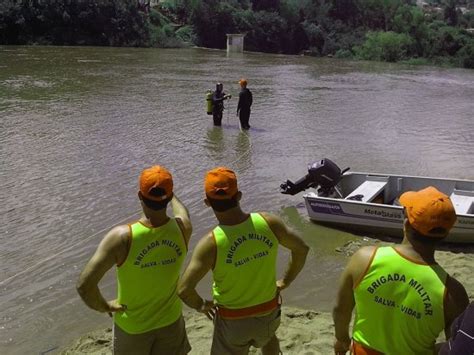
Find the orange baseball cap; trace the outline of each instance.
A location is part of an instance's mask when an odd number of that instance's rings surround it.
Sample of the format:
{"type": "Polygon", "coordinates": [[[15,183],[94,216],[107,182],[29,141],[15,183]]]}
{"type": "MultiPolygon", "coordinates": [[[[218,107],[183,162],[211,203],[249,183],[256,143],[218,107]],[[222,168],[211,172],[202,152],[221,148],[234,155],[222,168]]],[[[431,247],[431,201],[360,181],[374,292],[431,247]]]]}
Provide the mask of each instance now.
{"type": "Polygon", "coordinates": [[[237,177],[233,171],[225,167],[218,167],[209,171],[208,171],[205,177],[204,188],[205,186],[205,192],[207,196],[213,199],[217,199],[221,200],[228,199],[232,198],[238,191],[237,182],[237,177]]]}
{"type": "Polygon", "coordinates": [[[239,81],[239,84],[242,85],[246,86],[247,84],[247,80],[243,78],[242,77],[239,81]]]}
{"type": "Polygon", "coordinates": [[[410,191],[402,194],[399,199],[402,206],[406,207],[406,212],[410,225],[417,231],[423,235],[429,236],[431,230],[435,228],[442,228],[448,231],[452,228],[455,223],[457,218],[454,207],[449,197],[432,186],[431,186],[416,192],[410,191]]]}
{"type": "Polygon", "coordinates": [[[146,169],[141,173],[139,181],[139,186],[141,194],[146,198],[150,200],[157,201],[161,201],[166,199],[172,197],[173,193],[173,182],[171,173],[165,168],[157,165],[146,169]],[[163,190],[164,194],[159,196],[151,192],[155,189],[159,189],[163,190]]]}

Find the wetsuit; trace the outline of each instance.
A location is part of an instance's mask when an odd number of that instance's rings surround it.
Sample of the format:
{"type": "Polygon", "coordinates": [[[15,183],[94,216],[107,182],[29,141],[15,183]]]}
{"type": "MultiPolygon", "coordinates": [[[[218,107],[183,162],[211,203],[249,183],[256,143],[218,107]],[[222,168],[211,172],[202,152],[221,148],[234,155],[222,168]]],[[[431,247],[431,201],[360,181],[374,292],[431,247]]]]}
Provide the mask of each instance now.
{"type": "Polygon", "coordinates": [[[238,114],[242,129],[250,129],[249,120],[251,109],[251,107],[253,100],[252,94],[250,90],[246,88],[242,88],[242,89],[239,94],[239,99],[237,109],[238,114]]]}
{"type": "Polygon", "coordinates": [[[224,107],[223,102],[226,98],[225,99],[226,94],[222,91],[219,91],[215,90],[212,97],[213,107],[213,113],[212,111],[214,124],[216,126],[221,126],[222,119],[224,107]]]}

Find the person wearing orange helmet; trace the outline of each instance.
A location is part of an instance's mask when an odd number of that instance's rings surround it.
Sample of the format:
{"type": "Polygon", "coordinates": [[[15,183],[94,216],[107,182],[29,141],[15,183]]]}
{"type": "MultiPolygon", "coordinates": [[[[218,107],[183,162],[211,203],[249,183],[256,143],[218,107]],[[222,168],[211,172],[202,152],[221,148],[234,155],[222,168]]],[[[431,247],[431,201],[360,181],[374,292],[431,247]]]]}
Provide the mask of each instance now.
{"type": "Polygon", "coordinates": [[[250,128],[249,121],[253,99],[252,93],[247,87],[247,80],[242,77],[239,82],[241,89],[239,95],[239,99],[237,107],[237,114],[239,117],[241,128],[247,130],[250,128]]]}

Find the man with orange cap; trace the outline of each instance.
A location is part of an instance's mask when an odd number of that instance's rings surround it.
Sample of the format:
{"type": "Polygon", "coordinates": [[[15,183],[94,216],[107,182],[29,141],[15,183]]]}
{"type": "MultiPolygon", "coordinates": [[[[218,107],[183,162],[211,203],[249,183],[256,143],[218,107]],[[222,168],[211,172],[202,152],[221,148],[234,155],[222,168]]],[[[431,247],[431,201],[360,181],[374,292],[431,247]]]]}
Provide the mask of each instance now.
{"type": "Polygon", "coordinates": [[[262,348],[263,354],[279,354],[279,342],[275,334],[280,322],[279,292],[289,286],[304,266],[308,249],[305,243],[276,216],[266,213],[247,213],[241,210],[239,203],[242,195],[237,186],[237,179],[234,172],[223,166],[207,172],[205,179],[205,204],[212,208],[219,223],[214,229],[200,240],[193,253],[192,259],[181,280],[178,289],[179,295],[188,306],[214,319],[214,331],[211,354],[216,355],[235,354],[248,354],[250,346],[262,348]],[[276,261],[279,244],[291,250],[291,256],[286,273],[282,279],[276,281],[276,261]],[[203,299],[195,290],[198,283],[211,269],[213,274],[213,301],[203,299]]]}
{"type": "Polygon", "coordinates": [[[186,354],[191,350],[187,337],[182,312],[182,304],[177,295],[177,285],[182,265],[186,256],[188,243],[192,232],[192,227],[187,209],[179,200],[173,192],[173,179],[168,170],[160,166],[154,166],[143,171],[140,176],[138,195],[144,215],[136,222],[128,225],[117,226],[107,233],[80,275],[77,287],[80,296],[89,307],[97,311],[107,313],[114,318],[114,354],[186,354]],[[118,297],[108,302],[104,299],[98,287],[99,282],[107,271],[116,265],[118,297]],[[166,209],[170,202],[175,218],[168,217],[166,209]]]}
{"type": "Polygon", "coordinates": [[[252,93],[247,87],[247,80],[242,78],[239,82],[241,89],[239,95],[239,99],[237,107],[237,114],[239,117],[241,128],[247,130],[250,128],[249,121],[251,110],[251,106],[253,102],[253,98],[252,93]]]}
{"type": "Polygon", "coordinates": [[[399,201],[404,208],[404,237],[401,245],[382,247],[363,247],[352,256],[342,275],[336,305],[333,311],[335,327],[335,338],[334,349],[336,354],[344,354],[350,350],[355,354],[374,355],[378,354],[431,355],[435,350],[435,342],[442,329],[449,336],[450,326],[453,320],[465,309],[469,302],[465,289],[459,282],[449,275],[436,261],[434,255],[437,245],[446,237],[456,221],[456,215],[453,205],[448,196],[432,186],[416,192],[412,191],[402,194],[399,201]],[[349,333],[349,327],[354,307],[356,313],[352,334],[352,347],[349,333]]]}

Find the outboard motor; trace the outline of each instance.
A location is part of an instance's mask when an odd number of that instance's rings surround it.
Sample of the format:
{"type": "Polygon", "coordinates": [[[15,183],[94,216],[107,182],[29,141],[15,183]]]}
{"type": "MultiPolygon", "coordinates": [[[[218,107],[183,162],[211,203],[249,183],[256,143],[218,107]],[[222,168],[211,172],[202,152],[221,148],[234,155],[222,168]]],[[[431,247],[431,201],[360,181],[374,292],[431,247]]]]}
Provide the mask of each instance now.
{"type": "Polygon", "coordinates": [[[308,165],[308,174],[295,182],[294,183],[289,180],[280,185],[281,193],[286,194],[294,195],[302,191],[312,187],[315,188],[319,185],[318,194],[320,196],[329,196],[334,191],[334,187],[338,184],[343,174],[351,168],[347,168],[342,171],[336,164],[327,158],[326,158],[308,165]]]}

